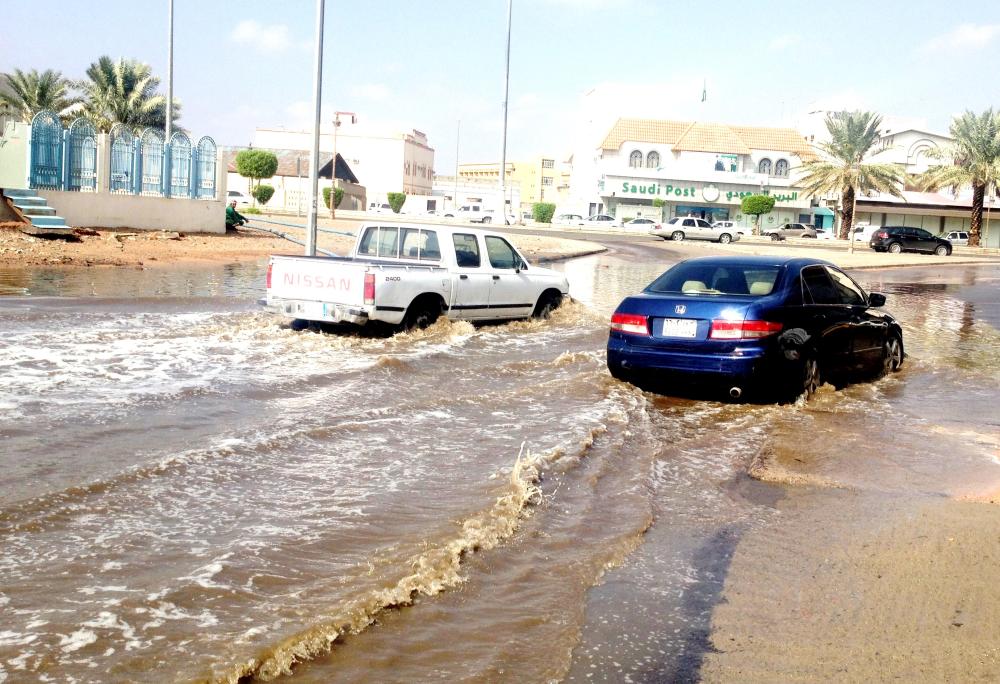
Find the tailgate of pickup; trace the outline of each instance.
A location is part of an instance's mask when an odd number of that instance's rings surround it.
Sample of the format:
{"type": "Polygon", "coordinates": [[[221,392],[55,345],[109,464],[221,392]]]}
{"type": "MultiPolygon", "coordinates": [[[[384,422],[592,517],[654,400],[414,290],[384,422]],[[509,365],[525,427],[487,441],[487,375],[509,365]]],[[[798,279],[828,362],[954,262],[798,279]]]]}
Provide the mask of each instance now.
{"type": "Polygon", "coordinates": [[[367,265],[347,259],[323,257],[272,256],[269,266],[267,296],[269,303],[276,299],[306,301],[362,307],[364,303],[364,282],[367,265]]]}

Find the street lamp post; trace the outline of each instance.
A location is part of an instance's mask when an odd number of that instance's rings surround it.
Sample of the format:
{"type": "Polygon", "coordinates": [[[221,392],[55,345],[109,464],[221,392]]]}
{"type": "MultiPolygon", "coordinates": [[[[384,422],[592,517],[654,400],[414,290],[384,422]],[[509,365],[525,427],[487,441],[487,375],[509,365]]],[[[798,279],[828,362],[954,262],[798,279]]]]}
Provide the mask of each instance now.
{"type": "Polygon", "coordinates": [[[331,184],[330,207],[330,217],[335,219],[335,201],[336,179],[337,155],[337,137],[339,128],[341,124],[340,115],[350,115],[352,125],[357,123],[356,113],[350,112],[337,111],[334,116],[333,151],[331,166],[331,184]]]}
{"type": "Polygon", "coordinates": [[[314,76],[314,120],[313,145],[310,156],[310,183],[311,191],[306,235],[305,256],[316,256],[317,226],[317,216],[318,170],[321,110],[322,80],[323,38],[325,0],[317,0],[316,13],[316,34],[314,76]]]}
{"type": "Polygon", "coordinates": [[[512,0],[507,1],[507,29],[506,38],[504,92],[503,107],[503,126],[501,160],[499,172],[499,185],[501,204],[501,214],[505,224],[507,223],[506,202],[506,189],[505,185],[508,111],[509,83],[510,48],[512,5],[512,0]]]}

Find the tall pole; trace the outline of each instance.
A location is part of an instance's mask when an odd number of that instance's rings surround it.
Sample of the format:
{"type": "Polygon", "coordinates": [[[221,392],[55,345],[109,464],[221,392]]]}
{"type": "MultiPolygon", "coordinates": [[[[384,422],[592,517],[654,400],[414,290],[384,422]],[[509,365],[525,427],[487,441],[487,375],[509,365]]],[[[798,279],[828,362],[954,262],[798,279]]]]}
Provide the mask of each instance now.
{"type": "Polygon", "coordinates": [[[501,160],[499,172],[499,187],[501,203],[501,215],[505,224],[507,223],[505,178],[506,172],[506,159],[508,112],[509,82],[510,48],[512,5],[512,0],[507,1],[507,23],[505,67],[503,113],[503,126],[501,160]]]}
{"type": "Polygon", "coordinates": [[[172,133],[172,126],[173,80],[173,41],[174,19],[174,4],[173,0],[168,0],[168,50],[167,83],[166,118],[165,129],[165,142],[169,143],[172,133]]]}
{"type": "Polygon", "coordinates": [[[316,256],[318,193],[318,174],[321,110],[323,44],[324,10],[325,0],[317,0],[316,15],[315,60],[314,69],[314,121],[313,146],[310,155],[310,182],[311,192],[308,212],[307,231],[305,250],[305,256],[316,256]]]}
{"type": "Polygon", "coordinates": [[[458,207],[459,168],[459,158],[460,136],[460,118],[457,123],[456,140],[455,178],[455,186],[453,198],[453,211],[457,211],[458,207]]]}
{"type": "Polygon", "coordinates": [[[340,125],[339,112],[336,112],[334,119],[333,146],[333,156],[331,164],[331,183],[330,206],[330,215],[331,219],[335,218],[335,198],[336,182],[337,160],[337,142],[338,130],[340,125]]]}

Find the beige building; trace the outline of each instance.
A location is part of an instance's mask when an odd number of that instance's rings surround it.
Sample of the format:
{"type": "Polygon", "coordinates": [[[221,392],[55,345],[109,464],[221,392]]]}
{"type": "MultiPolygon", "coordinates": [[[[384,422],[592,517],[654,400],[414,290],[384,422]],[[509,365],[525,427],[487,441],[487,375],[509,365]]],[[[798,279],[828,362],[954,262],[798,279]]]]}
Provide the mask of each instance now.
{"type": "MultiPolygon", "coordinates": [[[[558,204],[568,193],[570,173],[567,162],[559,162],[555,156],[541,156],[524,161],[510,161],[506,163],[505,183],[508,187],[515,186],[520,188],[520,208],[524,211],[530,211],[533,204],[540,202],[549,202],[558,204]]],[[[495,163],[478,163],[460,164],[458,168],[459,177],[473,181],[499,184],[499,162],[495,163]]]]}
{"type": "MultiPolygon", "coordinates": [[[[426,135],[415,129],[408,132],[386,131],[342,121],[334,139],[334,127],[320,129],[320,151],[329,155],[336,151],[348,164],[358,179],[358,183],[366,188],[368,201],[385,202],[388,192],[403,192],[413,195],[431,195],[434,172],[434,149],[430,147],[426,135]]],[[[282,128],[256,128],[253,147],[309,152],[312,148],[313,135],[311,131],[290,130],[282,128]]]]}

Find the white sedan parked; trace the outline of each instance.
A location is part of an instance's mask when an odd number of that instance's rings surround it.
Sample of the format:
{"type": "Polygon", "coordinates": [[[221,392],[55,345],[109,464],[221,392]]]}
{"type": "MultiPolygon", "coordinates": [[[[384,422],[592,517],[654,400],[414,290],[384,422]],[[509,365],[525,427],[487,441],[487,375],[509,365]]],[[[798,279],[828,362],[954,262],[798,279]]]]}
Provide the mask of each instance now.
{"type": "Polygon", "coordinates": [[[582,221],[582,225],[593,227],[616,228],[620,228],[623,223],[612,216],[603,214],[596,214],[598,215],[593,215],[582,221]]]}
{"type": "Polygon", "coordinates": [[[680,241],[686,239],[698,239],[715,241],[725,244],[740,240],[740,233],[733,228],[717,227],[702,219],[691,217],[674,217],[661,227],[650,230],[650,234],[669,240],[680,241]]]}

